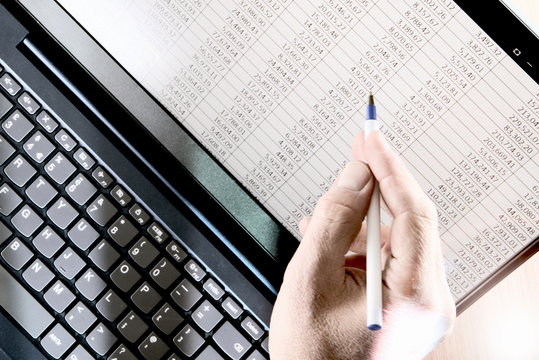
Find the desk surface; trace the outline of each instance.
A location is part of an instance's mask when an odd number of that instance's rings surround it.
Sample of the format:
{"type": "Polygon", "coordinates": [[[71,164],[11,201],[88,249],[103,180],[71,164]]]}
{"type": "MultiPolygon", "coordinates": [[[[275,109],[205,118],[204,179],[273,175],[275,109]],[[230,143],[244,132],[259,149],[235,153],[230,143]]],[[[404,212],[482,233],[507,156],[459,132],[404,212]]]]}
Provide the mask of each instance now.
{"type": "MultiPolygon", "coordinates": [[[[429,360],[451,360],[455,359],[464,360],[539,360],[539,253],[538,253],[509,275],[460,315],[458,316],[453,333],[425,359],[429,360]]],[[[511,0],[528,19],[539,27],[539,1],[535,0],[511,0]]]]}
{"type": "Polygon", "coordinates": [[[539,294],[539,252],[504,279],[462,313],[458,317],[452,334],[428,356],[426,360],[451,360],[455,359],[464,360],[539,360],[539,308],[538,304],[539,294]]]}

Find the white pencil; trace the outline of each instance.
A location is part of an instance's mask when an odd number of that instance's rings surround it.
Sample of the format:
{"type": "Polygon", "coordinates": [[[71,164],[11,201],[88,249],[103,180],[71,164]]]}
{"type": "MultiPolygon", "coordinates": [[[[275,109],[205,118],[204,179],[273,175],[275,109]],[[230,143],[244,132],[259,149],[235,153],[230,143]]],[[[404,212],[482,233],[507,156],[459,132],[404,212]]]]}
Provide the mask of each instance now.
{"type": "MultiPolygon", "coordinates": [[[[381,251],[380,214],[380,197],[378,181],[375,180],[374,188],[367,215],[366,263],[367,285],[367,326],[369,330],[375,331],[382,329],[382,306],[381,251]]],[[[376,117],[376,108],[374,104],[374,99],[371,92],[367,108],[367,113],[365,125],[365,140],[371,132],[379,130],[379,123],[376,117]]]]}

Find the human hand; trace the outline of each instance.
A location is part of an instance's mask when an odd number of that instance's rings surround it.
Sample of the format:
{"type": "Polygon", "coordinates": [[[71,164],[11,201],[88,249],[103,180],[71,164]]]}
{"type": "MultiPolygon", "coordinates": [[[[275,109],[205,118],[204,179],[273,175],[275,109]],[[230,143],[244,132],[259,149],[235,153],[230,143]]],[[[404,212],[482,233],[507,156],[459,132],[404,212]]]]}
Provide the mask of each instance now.
{"type": "Polygon", "coordinates": [[[418,185],[401,160],[389,147],[378,132],[373,132],[364,143],[362,133],[358,134],[353,147],[354,161],[348,164],[333,186],[317,203],[312,219],[303,220],[299,227],[303,238],[295,254],[288,265],[272,316],[270,330],[270,355],[273,360],[292,359],[420,359],[430,352],[452,327],[455,316],[455,308],[445,278],[435,207],[418,185]],[[365,228],[362,224],[366,214],[374,183],[373,175],[379,182],[382,199],[387,211],[394,218],[391,225],[382,227],[383,301],[383,329],[377,332],[370,332],[366,326],[365,228]],[[355,254],[347,255],[350,250],[355,254]]]}

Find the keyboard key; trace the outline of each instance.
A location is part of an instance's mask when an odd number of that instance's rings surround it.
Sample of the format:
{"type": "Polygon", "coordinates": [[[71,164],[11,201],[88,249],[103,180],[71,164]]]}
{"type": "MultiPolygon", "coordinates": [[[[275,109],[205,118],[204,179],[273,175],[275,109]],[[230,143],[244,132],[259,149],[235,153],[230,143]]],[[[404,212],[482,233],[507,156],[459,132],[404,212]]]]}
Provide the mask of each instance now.
{"type": "Polygon", "coordinates": [[[166,250],[173,258],[178,263],[182,261],[188,256],[186,252],[182,249],[180,245],[179,245],[174,241],[172,241],[167,245],[166,250]]]}
{"type": "Polygon", "coordinates": [[[26,153],[36,162],[41,163],[54,151],[55,147],[41,132],[42,131],[37,131],[27,140],[23,147],[26,153]]]}
{"type": "Polygon", "coordinates": [[[38,207],[43,208],[55,197],[58,192],[44,177],[40,175],[25,191],[28,196],[38,207]]]}
{"type": "Polygon", "coordinates": [[[143,313],[148,314],[157,304],[161,299],[161,297],[157,291],[146,282],[145,282],[132,294],[131,299],[135,304],[143,313]]]}
{"type": "Polygon", "coordinates": [[[1,244],[5,241],[12,235],[12,231],[1,221],[0,222],[0,244],[1,244]]]}
{"type": "Polygon", "coordinates": [[[217,330],[213,336],[213,338],[217,345],[229,356],[234,360],[238,360],[250,349],[251,345],[249,341],[235,328],[227,321],[217,330]]]}
{"type": "Polygon", "coordinates": [[[246,359],[247,360],[267,360],[267,358],[261,354],[258,350],[256,350],[250,354],[246,359]]]}
{"type": "Polygon", "coordinates": [[[49,133],[53,132],[58,126],[58,122],[46,111],[42,110],[36,117],[37,122],[49,133]]]}
{"type": "Polygon", "coordinates": [[[204,283],[203,287],[212,297],[215,300],[219,300],[225,293],[221,286],[220,286],[212,279],[210,278],[204,283]]]}
{"type": "Polygon", "coordinates": [[[82,250],[88,249],[95,241],[99,236],[98,232],[90,225],[86,219],[82,218],[68,231],[68,236],[73,242],[78,247],[82,250]]]}
{"type": "Polygon", "coordinates": [[[104,324],[100,323],[86,336],[86,340],[89,346],[97,353],[102,356],[106,354],[112,347],[117,341],[117,338],[104,324]]]}
{"type": "Polygon", "coordinates": [[[183,320],[183,317],[177,312],[166,302],[155,314],[152,318],[153,322],[164,334],[169,335],[178,327],[183,320]]]}
{"type": "Polygon", "coordinates": [[[77,333],[81,334],[85,333],[88,329],[98,318],[80,301],[65,315],[65,319],[69,326],[71,326],[77,333]]]}
{"type": "Polygon", "coordinates": [[[112,322],[127,308],[126,303],[112,290],[110,290],[97,302],[96,306],[97,310],[108,320],[112,322]]]}
{"type": "Polygon", "coordinates": [[[261,344],[262,350],[263,348],[265,352],[269,354],[269,337],[266,337],[264,341],[263,340],[261,344]]]}
{"type": "Polygon", "coordinates": [[[47,211],[47,216],[62,230],[67,228],[73,221],[78,215],[78,211],[63,197],[60,197],[47,211]]]}
{"type": "Polygon", "coordinates": [[[195,360],[224,360],[224,358],[217,353],[214,348],[210,345],[208,345],[196,358],[195,360]]]}
{"type": "Polygon", "coordinates": [[[4,171],[11,181],[13,181],[17,186],[21,187],[25,185],[36,172],[36,170],[22,155],[17,155],[4,169],[4,171]]]}
{"type": "Polygon", "coordinates": [[[241,325],[244,330],[255,340],[259,340],[264,333],[264,329],[263,329],[249,316],[248,316],[242,321],[241,325]]]}
{"type": "Polygon", "coordinates": [[[22,276],[24,279],[34,290],[39,291],[43,290],[55,276],[43,263],[41,260],[37,259],[23,272],[22,276]]]}
{"type": "Polygon", "coordinates": [[[169,348],[162,339],[157,336],[154,332],[153,332],[148,335],[148,337],[139,345],[138,349],[145,359],[149,360],[160,359],[168,352],[169,348]]]}
{"type": "Polygon", "coordinates": [[[77,145],[77,143],[73,138],[65,129],[61,129],[55,136],[55,139],[58,143],[61,146],[68,152],[74,149],[77,145]]]}
{"type": "Polygon", "coordinates": [[[87,269],[86,271],[75,283],[76,288],[80,291],[83,296],[90,300],[94,300],[106,287],[106,283],[91,269],[87,269]]]}
{"type": "Polygon", "coordinates": [[[243,312],[243,311],[242,307],[235,302],[230,296],[223,301],[222,306],[232,317],[232,318],[237,319],[243,312]]]}
{"type": "Polygon", "coordinates": [[[45,300],[55,311],[60,313],[64,311],[75,299],[75,295],[58,279],[47,291],[44,295],[45,300]]]}
{"type": "Polygon", "coordinates": [[[127,292],[130,290],[141,277],[139,273],[133,268],[133,266],[126,261],[124,261],[111,273],[110,278],[122,291],[127,292]]]}
{"type": "Polygon", "coordinates": [[[130,311],[127,315],[117,326],[119,331],[126,339],[132,343],[136,342],[144,332],[148,329],[148,325],[134,312],[130,311]]]}
{"type": "Polygon", "coordinates": [[[114,182],[114,180],[110,174],[100,166],[98,166],[92,173],[93,178],[100,184],[100,186],[106,189],[107,188],[114,182]]]}
{"type": "MultiPolygon", "coordinates": [[[[1,255],[4,259],[12,268],[16,270],[20,270],[33,256],[33,254],[24,243],[17,238],[16,238],[11,241],[11,243],[2,250],[1,255]]],[[[4,291],[0,291],[1,294],[4,291]]]]}
{"type": "Polygon", "coordinates": [[[75,340],[65,329],[62,325],[56,324],[42,339],[40,343],[48,354],[53,358],[58,359],[74,344],[75,340]]]}
{"type": "Polygon", "coordinates": [[[138,231],[132,223],[122,214],[109,228],[107,232],[114,241],[119,245],[123,247],[127,245],[138,235],[138,231]]]}
{"type": "Polygon", "coordinates": [[[14,147],[2,136],[0,134],[0,165],[7,161],[8,159],[15,151],[14,147]]]}
{"type": "Polygon", "coordinates": [[[5,131],[11,138],[17,142],[19,142],[35,127],[19,110],[15,110],[2,124],[2,127],[5,131]]]}
{"type": "Polygon", "coordinates": [[[106,240],[101,240],[97,246],[89,253],[89,257],[101,270],[106,271],[110,268],[115,261],[121,256],[106,240]]]}
{"type": "Polygon", "coordinates": [[[154,267],[150,272],[150,275],[155,282],[163,289],[167,289],[171,284],[177,280],[181,273],[172,265],[170,261],[163,257],[154,267]]]}
{"type": "Polygon", "coordinates": [[[83,268],[85,264],[84,260],[77,254],[71,248],[67,247],[60,256],[58,256],[54,262],[56,269],[65,277],[70,280],[74,278],[83,268]]]}
{"type": "Polygon", "coordinates": [[[27,205],[25,205],[12,217],[11,222],[20,233],[29,238],[37,229],[43,223],[43,219],[30,207],[27,205]]]}
{"type": "Polygon", "coordinates": [[[113,198],[119,205],[123,207],[130,203],[132,199],[132,198],[125,190],[122,186],[118,184],[112,189],[110,193],[113,198]]]}
{"type": "Polygon", "coordinates": [[[95,164],[95,160],[91,157],[85,149],[81,148],[79,148],[73,155],[74,159],[86,170],[89,170],[95,164]]]}
{"type": "Polygon", "coordinates": [[[134,261],[140,266],[144,268],[148,267],[155,259],[158,256],[159,252],[152,243],[143,236],[136,243],[129,251],[129,254],[134,261]]]}
{"type": "Polygon", "coordinates": [[[191,325],[186,325],[179,333],[174,339],[175,344],[182,353],[189,357],[191,357],[204,343],[204,339],[193,329],[191,325]]]}
{"type": "Polygon", "coordinates": [[[96,360],[93,356],[89,354],[87,350],[82,347],[81,345],[77,345],[77,347],[65,358],[68,360],[96,360]]]}
{"type": "Polygon", "coordinates": [[[34,338],[38,338],[41,334],[54,320],[54,319],[44,307],[12,276],[4,267],[0,266],[0,283],[2,287],[2,291],[0,291],[0,306],[15,319],[16,322],[34,338]]]}
{"type": "Polygon", "coordinates": [[[97,189],[84,175],[78,174],[66,185],[65,189],[68,195],[79,205],[83,205],[96,193],[97,189]]]}
{"type": "Polygon", "coordinates": [[[21,197],[7,184],[5,183],[0,186],[0,213],[6,216],[10,214],[22,201],[21,197]]]}
{"type": "Polygon", "coordinates": [[[184,310],[187,311],[191,309],[198,301],[202,296],[202,295],[187,279],[183,279],[180,283],[172,292],[171,295],[172,299],[184,310]]]}
{"type": "Polygon", "coordinates": [[[15,96],[21,89],[21,86],[10,74],[6,73],[0,78],[0,86],[2,86],[11,96],[15,96]]]}
{"type": "Polygon", "coordinates": [[[122,344],[115,349],[115,351],[106,359],[109,360],[139,360],[135,356],[127,347],[122,344]]]}
{"type": "Polygon", "coordinates": [[[199,281],[206,275],[206,273],[194,260],[190,260],[184,267],[184,268],[193,279],[198,282],[199,281]]]}
{"type": "Polygon", "coordinates": [[[18,98],[18,102],[29,114],[33,114],[40,108],[40,104],[27,92],[23,92],[18,98]]]}
{"type": "Polygon", "coordinates": [[[45,166],[45,170],[50,177],[58,184],[62,184],[75,172],[76,168],[62,153],[58,152],[54,156],[45,166]]]}
{"type": "Polygon", "coordinates": [[[118,209],[103,195],[99,195],[96,199],[89,204],[87,210],[88,215],[98,224],[102,226],[106,225],[118,211],[118,209]]]}
{"type": "Polygon", "coordinates": [[[10,111],[13,106],[11,102],[1,93],[0,94],[0,118],[2,117],[10,111]]]}
{"type": "Polygon", "coordinates": [[[150,215],[137,203],[136,203],[129,209],[129,213],[133,218],[139,225],[145,225],[150,219],[150,215]]]}
{"type": "Polygon", "coordinates": [[[200,328],[206,332],[210,332],[219,322],[224,316],[206,299],[198,308],[194,310],[191,316],[194,321],[200,328]]]}
{"type": "Polygon", "coordinates": [[[147,230],[149,235],[160,244],[166,241],[169,237],[168,233],[163,229],[161,225],[159,225],[156,221],[149,226],[147,230]]]}
{"type": "Polygon", "coordinates": [[[47,258],[51,258],[63,245],[65,243],[63,239],[59,237],[57,233],[48,226],[45,226],[37,236],[35,236],[32,242],[37,249],[41,253],[47,258]]]}

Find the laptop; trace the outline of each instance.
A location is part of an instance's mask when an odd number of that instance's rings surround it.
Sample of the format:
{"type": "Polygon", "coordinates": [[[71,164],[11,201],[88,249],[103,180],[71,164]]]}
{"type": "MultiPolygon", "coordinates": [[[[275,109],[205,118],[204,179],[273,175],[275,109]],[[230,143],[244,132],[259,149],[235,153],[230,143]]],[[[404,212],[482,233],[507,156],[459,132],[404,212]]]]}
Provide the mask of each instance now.
{"type": "MultiPolygon", "coordinates": [[[[316,200],[331,184],[350,156],[345,152],[362,123],[362,111],[369,89],[383,97],[383,85],[410,58],[420,42],[432,38],[449,19],[472,25],[477,39],[455,56],[441,74],[401,108],[400,124],[385,126],[385,134],[397,151],[413,128],[451,101],[472,87],[480,68],[486,69],[503,56],[529,94],[519,93],[512,103],[523,102],[528,114],[515,113],[515,125],[537,122],[537,36],[500,2],[490,3],[487,17],[483,5],[448,1],[402,1],[397,5],[324,1],[301,8],[288,1],[124,0],[120,1],[22,0],[0,2],[0,284],[0,359],[269,359],[268,334],[271,311],[286,265],[298,245],[298,220],[311,214],[316,200]],[[342,38],[350,38],[361,20],[387,30],[385,43],[335,45],[342,38]],[[342,65],[347,51],[362,51],[349,77],[333,78],[329,71],[342,65]],[[322,76],[309,75],[331,53],[322,76]],[[506,24],[502,32],[496,24],[506,24]]],[[[461,310],[539,248],[533,219],[537,211],[537,175],[530,171],[531,180],[517,210],[520,221],[513,229],[523,229],[514,250],[495,249],[483,256],[474,269],[469,262],[447,261],[448,280],[461,310]],[[481,274],[488,261],[495,263],[494,270],[481,274]]],[[[530,154],[537,152],[536,130],[531,130],[530,154]]],[[[447,253],[461,260],[468,257],[448,245],[447,253]]],[[[479,241],[496,241],[500,233],[482,234],[479,241]]],[[[440,214],[442,219],[456,204],[447,204],[440,214]]]]}

